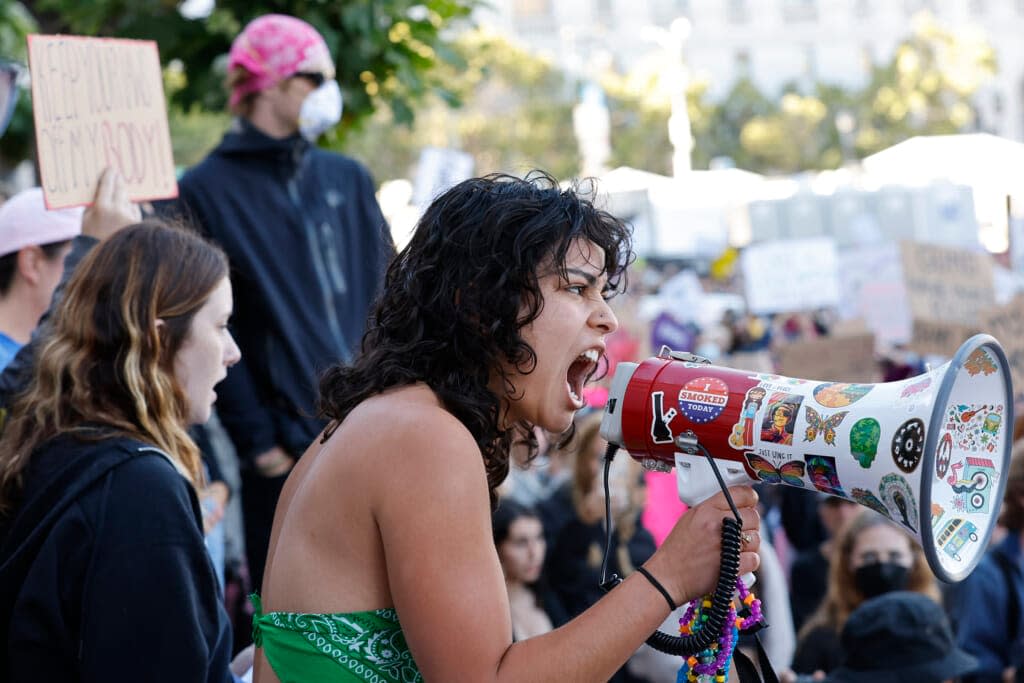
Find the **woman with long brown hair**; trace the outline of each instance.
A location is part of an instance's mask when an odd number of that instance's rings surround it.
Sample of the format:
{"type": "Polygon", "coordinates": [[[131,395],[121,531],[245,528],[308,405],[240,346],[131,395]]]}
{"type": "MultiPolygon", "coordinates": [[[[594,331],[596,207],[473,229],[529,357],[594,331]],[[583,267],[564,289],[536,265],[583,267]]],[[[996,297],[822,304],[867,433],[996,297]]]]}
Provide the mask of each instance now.
{"type": "Polygon", "coordinates": [[[53,331],[40,348],[32,383],[14,404],[0,443],[0,674],[10,681],[65,680],[230,681],[231,636],[215,575],[203,542],[202,517],[195,489],[203,484],[200,454],[186,429],[209,419],[215,387],[240,354],[226,326],[233,306],[224,253],[192,233],[157,223],[141,223],[124,229],[92,250],[77,268],[53,317],[53,331]]]}
{"type": "MultiPolygon", "coordinates": [[[[321,382],[321,410],[330,425],[302,456],[286,483],[277,509],[261,596],[255,603],[255,682],[352,681],[431,681],[480,683],[608,680],[679,603],[710,591],[718,577],[722,519],[731,509],[721,493],[694,507],[678,522],[659,550],[594,606],[568,624],[532,638],[514,641],[508,595],[491,527],[491,505],[508,471],[511,442],[538,426],[551,434],[565,433],[584,404],[583,388],[604,357],[607,338],[619,325],[607,301],[616,292],[631,254],[628,227],[593,204],[586,192],[561,187],[555,178],[538,172],[525,178],[497,175],[463,181],[436,198],[426,210],[409,244],[391,263],[356,361],[330,369],[321,382]]],[[[735,486],[731,492],[750,542],[742,545],[740,574],[757,568],[760,525],[753,488],[735,486]]]]}

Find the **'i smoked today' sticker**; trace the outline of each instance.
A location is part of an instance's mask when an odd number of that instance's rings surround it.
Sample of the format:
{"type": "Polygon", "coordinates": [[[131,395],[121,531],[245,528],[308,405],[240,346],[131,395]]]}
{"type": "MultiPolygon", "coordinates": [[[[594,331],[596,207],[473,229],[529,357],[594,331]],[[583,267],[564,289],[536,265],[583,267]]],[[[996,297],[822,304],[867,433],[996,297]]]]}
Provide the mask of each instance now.
{"type": "Polygon", "coordinates": [[[698,377],[687,382],[680,391],[679,396],[680,411],[693,422],[700,423],[707,423],[717,418],[723,411],[728,401],[729,395],[729,390],[727,386],[722,380],[712,377],[698,377]]]}

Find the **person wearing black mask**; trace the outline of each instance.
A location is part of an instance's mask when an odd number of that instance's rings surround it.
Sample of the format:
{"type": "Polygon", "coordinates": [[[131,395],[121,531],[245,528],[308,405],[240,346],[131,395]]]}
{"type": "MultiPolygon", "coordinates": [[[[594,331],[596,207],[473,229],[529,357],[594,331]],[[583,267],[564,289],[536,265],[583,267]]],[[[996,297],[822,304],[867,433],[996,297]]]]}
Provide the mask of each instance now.
{"type": "Polygon", "coordinates": [[[850,614],[866,600],[895,591],[905,590],[923,594],[941,605],[941,601],[936,579],[928,567],[924,553],[905,531],[885,517],[865,508],[845,526],[836,539],[830,559],[828,588],[824,600],[800,631],[791,672],[783,672],[782,681],[796,681],[796,674],[827,673],[839,666],[844,654],[840,634],[850,614]]]}

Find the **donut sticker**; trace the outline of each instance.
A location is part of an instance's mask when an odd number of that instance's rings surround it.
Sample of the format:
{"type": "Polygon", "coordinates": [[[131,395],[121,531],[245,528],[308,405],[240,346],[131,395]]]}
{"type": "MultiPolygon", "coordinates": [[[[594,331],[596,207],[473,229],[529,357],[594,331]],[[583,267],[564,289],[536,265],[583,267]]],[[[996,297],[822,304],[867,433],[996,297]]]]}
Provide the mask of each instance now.
{"type": "Polygon", "coordinates": [[[889,516],[895,521],[902,524],[912,531],[916,533],[918,525],[918,513],[916,501],[913,491],[905,478],[898,474],[892,473],[882,477],[879,487],[880,498],[890,512],[889,516]]]}
{"type": "Polygon", "coordinates": [[[850,430],[850,450],[852,455],[863,468],[869,468],[876,456],[881,434],[881,428],[878,420],[868,417],[856,421],[850,430]]]}
{"type": "Polygon", "coordinates": [[[923,420],[915,418],[903,423],[897,430],[892,439],[891,450],[893,459],[898,468],[908,474],[915,470],[923,456],[925,440],[925,426],[923,420]]]}
{"type": "Polygon", "coordinates": [[[700,424],[709,422],[717,418],[722,413],[728,402],[729,394],[728,386],[720,379],[713,377],[700,377],[688,381],[679,392],[678,401],[681,413],[694,422],[700,424]]]}
{"type": "Polygon", "coordinates": [[[875,386],[870,384],[836,383],[825,383],[817,386],[813,391],[813,395],[816,401],[821,405],[828,408],[842,408],[848,406],[864,397],[875,386]]]}

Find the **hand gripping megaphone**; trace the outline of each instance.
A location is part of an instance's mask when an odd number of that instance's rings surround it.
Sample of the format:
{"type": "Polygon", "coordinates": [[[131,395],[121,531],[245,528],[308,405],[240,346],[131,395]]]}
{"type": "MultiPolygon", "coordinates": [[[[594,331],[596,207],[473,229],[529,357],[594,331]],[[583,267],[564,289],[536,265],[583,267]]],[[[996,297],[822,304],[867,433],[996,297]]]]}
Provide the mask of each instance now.
{"type": "Polygon", "coordinates": [[[725,485],[760,482],[786,485],[849,499],[885,515],[909,531],[922,546],[934,575],[946,582],[959,582],[973,570],[986,548],[1001,504],[1012,444],[1013,395],[1008,364],[1000,344],[988,335],[976,335],[963,344],[949,363],[922,375],[895,383],[861,384],[793,378],[714,366],[695,356],[667,351],[639,363],[620,363],[615,369],[600,434],[649,469],[667,471],[675,466],[680,500],[695,505],[721,489],[710,459],[714,459],[725,485]],[[704,450],[711,458],[696,455],[704,450]]]}

